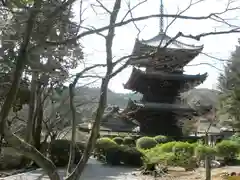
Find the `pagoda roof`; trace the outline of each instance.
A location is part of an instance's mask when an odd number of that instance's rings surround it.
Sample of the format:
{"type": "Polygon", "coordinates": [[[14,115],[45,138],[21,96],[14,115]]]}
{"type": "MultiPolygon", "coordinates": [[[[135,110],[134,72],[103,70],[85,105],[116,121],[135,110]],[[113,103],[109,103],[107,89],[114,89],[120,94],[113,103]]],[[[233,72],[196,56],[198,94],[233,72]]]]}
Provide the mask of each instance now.
{"type": "Polygon", "coordinates": [[[137,56],[139,58],[130,58],[130,63],[131,65],[135,65],[141,67],[145,67],[149,66],[160,67],[165,65],[163,64],[169,65],[171,62],[171,67],[173,66],[182,67],[189,63],[192,59],[193,59],[202,51],[203,47],[203,45],[200,46],[190,45],[183,43],[177,40],[173,40],[172,38],[168,36],[163,33],[159,33],[158,35],[148,40],[142,40],[136,39],[132,54],[133,56],[137,56]],[[148,58],[144,57],[148,54],[152,54],[148,58]]]}
{"type": "Polygon", "coordinates": [[[126,111],[125,116],[133,118],[137,118],[135,117],[138,112],[148,111],[151,112],[157,112],[161,111],[168,112],[172,112],[176,114],[186,116],[191,115],[189,116],[196,115],[196,110],[192,108],[187,104],[180,104],[176,103],[174,104],[162,103],[146,102],[142,103],[138,102],[134,101],[136,102],[132,102],[131,107],[131,108],[128,107],[126,111]]]}
{"type": "Polygon", "coordinates": [[[173,111],[190,112],[192,112],[196,111],[189,106],[185,104],[174,104],[158,103],[148,102],[146,103],[135,103],[135,105],[141,109],[148,110],[161,110],[168,111],[166,110],[173,111]]]}
{"type": "Polygon", "coordinates": [[[209,75],[206,73],[202,74],[192,75],[172,73],[168,73],[161,71],[155,71],[149,72],[143,71],[139,69],[133,68],[130,78],[124,86],[124,88],[132,90],[137,90],[137,87],[139,84],[143,85],[143,83],[147,83],[149,79],[158,79],[164,81],[186,81],[186,83],[191,83],[196,86],[203,82],[207,77],[209,75]]]}
{"type": "Polygon", "coordinates": [[[158,35],[148,40],[141,40],[140,43],[144,44],[151,47],[159,47],[159,44],[161,49],[167,45],[167,48],[176,49],[196,50],[201,50],[203,47],[203,45],[198,46],[194,45],[187,44],[174,39],[164,33],[159,33],[158,35]],[[167,43],[168,43],[170,44],[168,46],[167,43]],[[170,43],[168,42],[172,42],[170,43]]]}
{"type": "Polygon", "coordinates": [[[193,45],[189,45],[181,42],[177,40],[174,40],[170,37],[162,33],[159,33],[158,35],[148,40],[142,40],[136,39],[133,51],[133,54],[140,55],[148,53],[154,53],[159,49],[168,49],[174,51],[184,51],[185,53],[189,53],[193,52],[197,53],[201,52],[204,46],[203,45],[197,46],[193,45]],[[169,45],[166,44],[169,43],[169,45]],[[167,46],[167,47],[164,46],[168,45],[167,46]]]}

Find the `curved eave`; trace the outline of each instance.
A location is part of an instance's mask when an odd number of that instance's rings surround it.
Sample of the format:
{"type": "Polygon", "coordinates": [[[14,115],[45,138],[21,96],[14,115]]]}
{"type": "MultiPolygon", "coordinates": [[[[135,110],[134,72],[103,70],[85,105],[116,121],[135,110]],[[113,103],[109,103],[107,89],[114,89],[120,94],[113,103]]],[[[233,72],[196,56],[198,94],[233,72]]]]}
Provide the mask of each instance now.
{"type": "Polygon", "coordinates": [[[186,83],[190,83],[192,88],[192,86],[196,86],[204,82],[208,76],[208,74],[207,73],[194,75],[176,74],[170,74],[162,72],[147,72],[139,70],[140,69],[133,68],[132,72],[129,79],[125,85],[124,83],[124,88],[127,89],[135,91],[137,90],[137,85],[142,82],[143,84],[143,80],[146,79],[157,79],[161,80],[178,81],[186,81],[186,83]]]}
{"type": "MultiPolygon", "coordinates": [[[[136,38],[135,44],[133,50],[133,55],[142,55],[147,53],[154,52],[160,47],[157,46],[153,46],[148,44],[143,41],[141,41],[137,39],[136,38]]],[[[185,48],[173,48],[170,46],[169,46],[163,49],[169,50],[176,51],[184,51],[186,53],[199,53],[203,50],[204,46],[202,45],[200,46],[185,46],[185,48]]]]}
{"type": "Polygon", "coordinates": [[[188,105],[180,104],[174,104],[158,103],[152,103],[148,102],[150,103],[135,103],[136,107],[137,107],[141,110],[147,110],[145,111],[151,110],[162,111],[166,111],[183,112],[195,112],[195,110],[189,106],[188,105]]]}
{"type": "Polygon", "coordinates": [[[187,44],[180,41],[169,36],[164,33],[159,33],[158,35],[153,37],[153,38],[146,40],[137,40],[143,44],[148,45],[154,47],[159,47],[160,44],[160,47],[164,47],[167,43],[169,43],[168,47],[172,47],[178,49],[199,49],[203,48],[203,45],[198,45],[198,46],[191,44],[187,44]]]}

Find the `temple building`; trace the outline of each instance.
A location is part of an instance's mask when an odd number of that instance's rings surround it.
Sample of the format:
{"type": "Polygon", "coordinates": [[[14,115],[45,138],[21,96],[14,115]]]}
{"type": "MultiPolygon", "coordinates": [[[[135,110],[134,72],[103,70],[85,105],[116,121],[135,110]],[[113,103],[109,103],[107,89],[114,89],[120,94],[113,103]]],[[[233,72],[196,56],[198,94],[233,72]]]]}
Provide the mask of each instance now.
{"type": "MultiPolygon", "coordinates": [[[[130,58],[130,63],[133,67],[129,80],[124,84],[124,88],[130,90],[141,93],[143,95],[140,102],[130,101],[129,103],[127,116],[133,118],[140,123],[140,132],[149,135],[166,135],[174,137],[178,137],[182,135],[181,127],[178,124],[178,119],[184,116],[192,116],[196,113],[196,109],[182,102],[180,96],[181,92],[187,91],[204,82],[207,77],[207,73],[191,75],[184,74],[183,68],[198,55],[203,49],[203,45],[199,46],[192,45],[181,42],[170,37],[164,32],[163,17],[160,17],[160,31],[158,35],[148,40],[142,40],[136,39],[132,54],[134,56],[139,58],[130,58]]],[[[161,0],[160,12],[163,14],[163,5],[161,0]]]]}

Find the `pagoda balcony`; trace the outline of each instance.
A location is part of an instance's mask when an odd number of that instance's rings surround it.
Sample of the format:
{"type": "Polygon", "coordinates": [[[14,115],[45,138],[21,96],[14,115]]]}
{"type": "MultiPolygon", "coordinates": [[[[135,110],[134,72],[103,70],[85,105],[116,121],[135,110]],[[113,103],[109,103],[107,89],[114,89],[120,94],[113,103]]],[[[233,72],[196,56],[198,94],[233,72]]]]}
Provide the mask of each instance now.
{"type": "Polygon", "coordinates": [[[139,70],[140,69],[133,68],[130,78],[124,86],[125,89],[127,89],[139,92],[143,94],[150,90],[148,89],[154,86],[154,90],[160,91],[160,89],[166,89],[171,88],[177,85],[180,85],[180,89],[184,90],[184,91],[194,87],[204,82],[207,77],[207,73],[194,75],[190,75],[175,73],[168,73],[160,71],[147,72],[139,70]]]}

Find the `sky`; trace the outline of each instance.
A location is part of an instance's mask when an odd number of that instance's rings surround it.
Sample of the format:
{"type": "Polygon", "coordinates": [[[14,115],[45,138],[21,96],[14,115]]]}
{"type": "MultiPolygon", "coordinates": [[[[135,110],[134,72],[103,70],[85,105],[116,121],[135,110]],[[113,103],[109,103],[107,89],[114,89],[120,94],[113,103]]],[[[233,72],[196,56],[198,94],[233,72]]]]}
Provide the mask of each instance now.
{"type": "MultiPolygon", "coordinates": [[[[217,78],[223,66],[223,62],[204,55],[204,53],[222,59],[228,59],[238,43],[238,39],[240,34],[232,34],[203,37],[200,42],[194,41],[190,39],[182,38],[178,40],[188,44],[193,44],[195,45],[204,44],[203,54],[198,55],[185,69],[185,74],[202,74],[206,72],[208,73],[208,77],[206,81],[198,87],[203,88],[216,89],[217,82],[217,78]],[[197,65],[195,64],[208,63],[211,65],[197,65]]],[[[113,44],[113,54],[115,60],[123,56],[130,55],[133,49],[134,43],[136,38],[143,39],[149,39],[157,35],[159,31],[159,18],[153,18],[144,21],[136,22],[137,26],[141,31],[139,35],[137,30],[133,23],[120,27],[116,28],[113,44]]],[[[180,31],[186,34],[190,34],[195,35],[206,32],[219,31],[228,29],[227,25],[211,20],[186,20],[178,19],[167,29],[167,34],[172,37],[173,37],[180,31]]],[[[84,66],[89,66],[93,64],[105,63],[106,59],[105,45],[105,41],[103,37],[98,35],[85,36],[81,41],[85,57],[85,62],[84,66]]],[[[95,0],[84,0],[83,6],[85,10],[83,17],[84,21],[83,26],[97,28],[105,26],[109,24],[109,14],[101,8],[91,5],[93,4],[97,5],[95,0]]],[[[205,16],[215,12],[222,12],[226,7],[227,0],[206,0],[193,6],[182,15],[195,16],[205,16]]],[[[123,84],[127,82],[132,70],[132,67],[128,67],[111,80],[109,87],[112,91],[119,93],[126,93],[131,92],[123,88],[123,84]]],[[[149,0],[133,10],[133,16],[137,17],[159,13],[160,5],[160,0],[149,0]]],[[[164,4],[164,14],[175,14],[185,9],[189,4],[190,0],[163,0],[164,4]]],[[[240,21],[237,15],[238,15],[240,11],[232,11],[225,14],[221,17],[227,18],[231,24],[240,25],[240,21]]],[[[129,0],[123,0],[121,9],[118,16],[117,21],[121,21],[128,10],[127,2],[129,2],[129,0]]],[[[114,0],[102,0],[101,2],[111,11],[113,7],[114,0]]],[[[74,6],[75,17],[78,22],[79,19],[80,5],[78,1],[74,6]]],[[[165,17],[164,22],[165,28],[173,20],[165,17]]],[[[93,72],[99,75],[104,75],[104,69],[98,69],[93,72]]],[[[140,0],[130,0],[131,6],[132,7],[140,2],[140,0]]],[[[81,64],[77,69],[72,71],[74,73],[79,71],[84,67],[81,64]]],[[[240,6],[240,2],[236,2],[232,7],[240,6]]],[[[99,81],[93,84],[93,86],[99,86],[99,81]]],[[[80,84],[84,84],[87,80],[80,82],[80,84]]],[[[127,19],[131,18],[129,15],[127,19]]]]}

